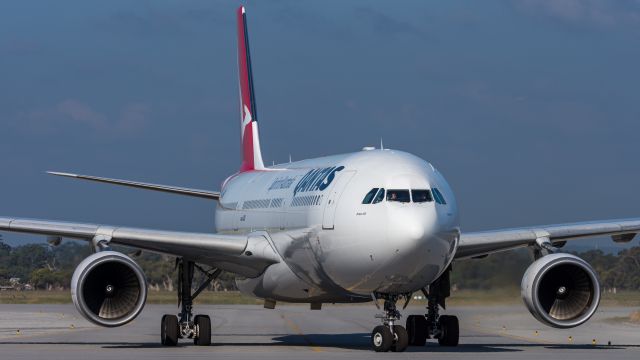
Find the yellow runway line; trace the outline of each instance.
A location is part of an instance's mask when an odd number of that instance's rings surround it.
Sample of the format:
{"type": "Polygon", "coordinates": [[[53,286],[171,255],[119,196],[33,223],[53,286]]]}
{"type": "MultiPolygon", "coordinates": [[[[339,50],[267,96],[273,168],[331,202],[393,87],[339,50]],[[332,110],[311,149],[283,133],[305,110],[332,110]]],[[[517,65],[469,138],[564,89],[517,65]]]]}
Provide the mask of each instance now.
{"type": "Polygon", "coordinates": [[[319,347],[314,344],[301,330],[298,325],[288,318],[283,314],[281,314],[281,318],[284,320],[288,327],[303,338],[308,345],[310,345],[312,350],[316,352],[323,352],[322,348],[319,347]]]}
{"type": "MultiPolygon", "coordinates": [[[[552,345],[557,343],[538,338],[522,336],[511,334],[507,331],[506,332],[506,327],[502,326],[502,330],[497,331],[493,331],[490,329],[484,328],[480,326],[472,326],[467,327],[470,329],[481,333],[499,336],[505,337],[517,340],[521,340],[544,345],[552,345]]],[[[477,318],[479,317],[474,317],[477,324],[482,320],[477,318]]],[[[536,331],[535,335],[537,336],[540,334],[536,331]]]]}

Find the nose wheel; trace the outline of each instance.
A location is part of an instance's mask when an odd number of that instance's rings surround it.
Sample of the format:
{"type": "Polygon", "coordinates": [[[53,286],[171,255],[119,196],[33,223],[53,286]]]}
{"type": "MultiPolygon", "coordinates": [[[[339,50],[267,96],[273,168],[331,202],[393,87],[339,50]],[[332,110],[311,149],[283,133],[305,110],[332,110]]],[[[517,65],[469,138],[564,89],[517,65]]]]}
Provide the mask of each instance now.
{"type": "Polygon", "coordinates": [[[193,262],[181,259],[177,259],[176,266],[179,270],[178,301],[181,308],[181,312],[178,316],[169,314],[163,316],[161,323],[161,344],[167,346],[176,346],[179,339],[184,338],[193,339],[195,345],[203,346],[207,346],[211,344],[211,321],[209,315],[192,315],[193,300],[222,272],[218,269],[205,270],[193,262]],[[205,274],[207,278],[193,294],[192,291],[192,282],[195,269],[199,270],[205,274]]]}
{"type": "Polygon", "coordinates": [[[372,333],[371,337],[372,347],[375,352],[386,352],[390,350],[394,340],[394,336],[390,330],[389,326],[380,325],[375,327],[372,333]]]}
{"type": "Polygon", "coordinates": [[[402,318],[396,307],[396,302],[400,296],[394,295],[374,294],[373,298],[379,309],[377,299],[380,298],[384,299],[384,313],[376,316],[382,320],[383,324],[375,327],[372,332],[371,337],[371,343],[372,347],[375,352],[385,352],[390,351],[397,352],[401,352],[405,351],[409,343],[409,339],[407,331],[403,326],[394,324],[402,318]]]}

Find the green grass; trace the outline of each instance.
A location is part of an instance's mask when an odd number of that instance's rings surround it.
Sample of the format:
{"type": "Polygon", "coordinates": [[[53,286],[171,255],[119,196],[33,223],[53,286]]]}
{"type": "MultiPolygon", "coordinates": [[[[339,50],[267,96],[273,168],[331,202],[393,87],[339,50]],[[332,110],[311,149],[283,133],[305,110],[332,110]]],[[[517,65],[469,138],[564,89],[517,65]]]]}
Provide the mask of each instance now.
{"type": "MultiPolygon", "coordinates": [[[[198,296],[194,302],[196,304],[262,304],[262,300],[246,296],[237,291],[221,292],[205,291],[198,296]]],[[[177,304],[177,292],[161,291],[150,291],[148,294],[148,303],[161,304],[177,304]]]]}
{"type": "MultiPolygon", "coordinates": [[[[460,290],[452,293],[451,297],[447,299],[447,303],[453,306],[476,305],[497,305],[518,304],[522,303],[522,300],[519,288],[500,288],[502,289],[484,290],[460,290]]],[[[619,306],[636,307],[640,306],[640,291],[619,291],[615,294],[606,292],[601,295],[601,306],[619,306]]]]}
{"type": "MultiPolygon", "coordinates": [[[[519,288],[503,288],[488,290],[459,290],[451,293],[451,297],[446,299],[447,306],[482,306],[522,304],[522,300],[519,288]]],[[[640,291],[618,291],[617,294],[607,293],[603,293],[601,299],[601,306],[613,306],[640,307],[640,291]]],[[[426,300],[412,300],[412,304],[426,304],[426,300]]]]}
{"type": "Polygon", "coordinates": [[[71,302],[71,296],[69,291],[0,291],[0,304],[62,304],[71,302]]]}
{"type": "MultiPolygon", "coordinates": [[[[448,304],[455,305],[489,305],[518,304],[522,303],[522,298],[520,294],[520,288],[501,288],[503,289],[483,290],[460,290],[452,293],[450,298],[447,299],[448,304]]],[[[600,306],[640,306],[640,291],[619,291],[615,294],[606,292],[601,295],[600,302],[600,306]]]]}
{"type": "MultiPolygon", "coordinates": [[[[521,304],[520,290],[516,288],[508,288],[504,289],[484,290],[460,290],[453,292],[451,297],[447,299],[447,306],[481,306],[502,305],[521,304]]],[[[71,303],[71,298],[69,290],[57,290],[55,291],[0,291],[0,304],[60,304],[71,303]]],[[[234,291],[224,292],[217,292],[205,291],[199,295],[195,302],[197,304],[262,304],[262,300],[246,296],[234,291]]],[[[617,306],[640,307],[640,291],[620,291],[616,294],[606,293],[602,295],[601,306],[617,306]]],[[[159,291],[148,291],[148,303],[155,304],[177,304],[177,292],[159,291]]],[[[411,304],[418,304],[425,303],[425,300],[413,300],[411,304]]]]}
{"type": "Polygon", "coordinates": [[[459,290],[451,293],[451,297],[447,299],[447,305],[456,306],[490,305],[496,305],[515,304],[522,303],[520,295],[520,290],[515,288],[501,288],[503,289],[483,290],[459,290]]]}
{"type": "Polygon", "coordinates": [[[618,291],[617,294],[607,293],[603,293],[601,300],[601,305],[608,306],[615,306],[636,307],[640,306],[640,291],[618,291]]]}

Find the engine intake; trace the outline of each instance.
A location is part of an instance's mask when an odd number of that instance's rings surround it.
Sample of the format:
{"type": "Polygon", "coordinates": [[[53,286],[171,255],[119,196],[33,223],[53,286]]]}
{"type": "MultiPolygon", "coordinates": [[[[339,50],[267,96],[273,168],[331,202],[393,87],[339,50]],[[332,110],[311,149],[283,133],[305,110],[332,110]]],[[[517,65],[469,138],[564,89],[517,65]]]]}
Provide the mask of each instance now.
{"type": "Polygon", "coordinates": [[[569,328],[584,324],[595,312],[600,302],[600,288],[596,273],[588,263],[576,256],[569,254],[552,254],[540,258],[530,265],[523,277],[521,287],[522,296],[525,303],[532,315],[542,322],[553,327],[562,328],[569,328]]]}
{"type": "Polygon", "coordinates": [[[74,272],[71,284],[71,291],[73,302],[80,313],[88,320],[98,325],[109,327],[121,326],[133,320],[142,310],[145,304],[147,295],[147,285],[146,278],[142,270],[132,259],[121,253],[113,251],[103,251],[91,255],[81,262],[74,272]]]}

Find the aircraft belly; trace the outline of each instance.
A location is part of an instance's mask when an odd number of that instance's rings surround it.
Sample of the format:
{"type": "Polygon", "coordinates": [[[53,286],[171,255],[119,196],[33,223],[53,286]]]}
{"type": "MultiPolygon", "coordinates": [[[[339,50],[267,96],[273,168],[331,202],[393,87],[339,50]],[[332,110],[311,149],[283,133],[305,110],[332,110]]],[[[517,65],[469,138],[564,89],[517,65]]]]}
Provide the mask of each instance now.
{"type": "Polygon", "coordinates": [[[279,263],[271,266],[261,275],[255,278],[236,279],[236,283],[240,291],[244,294],[260,298],[282,301],[303,303],[320,302],[342,303],[370,301],[369,296],[359,296],[355,294],[350,294],[343,291],[337,292],[324,291],[323,289],[311,286],[307,282],[303,281],[284,263],[279,263]]]}

